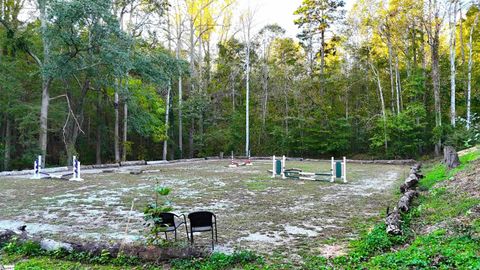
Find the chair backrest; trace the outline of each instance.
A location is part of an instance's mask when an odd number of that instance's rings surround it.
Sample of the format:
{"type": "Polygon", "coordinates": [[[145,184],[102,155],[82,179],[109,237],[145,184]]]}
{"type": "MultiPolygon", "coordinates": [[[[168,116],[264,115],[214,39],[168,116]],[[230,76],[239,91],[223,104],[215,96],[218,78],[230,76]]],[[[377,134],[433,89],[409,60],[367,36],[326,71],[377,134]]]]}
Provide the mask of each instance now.
{"type": "Polygon", "coordinates": [[[210,212],[206,211],[201,211],[197,212],[189,213],[188,218],[190,221],[191,227],[198,227],[213,226],[213,218],[214,214],[210,212]]]}
{"type": "Polygon", "coordinates": [[[160,223],[161,224],[167,225],[170,226],[175,226],[175,215],[172,213],[160,213],[160,218],[162,219],[160,223]]]}

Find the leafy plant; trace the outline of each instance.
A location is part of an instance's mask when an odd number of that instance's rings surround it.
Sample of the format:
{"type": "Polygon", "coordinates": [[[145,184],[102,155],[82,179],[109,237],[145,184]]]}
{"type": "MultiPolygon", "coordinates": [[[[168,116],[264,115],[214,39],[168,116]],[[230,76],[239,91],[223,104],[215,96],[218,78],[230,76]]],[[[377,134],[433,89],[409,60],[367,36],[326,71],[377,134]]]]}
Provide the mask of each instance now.
{"type": "Polygon", "coordinates": [[[173,210],[170,201],[167,200],[167,196],[171,193],[171,189],[165,187],[159,186],[157,180],[157,184],[154,191],[155,193],[155,200],[147,205],[144,210],[144,215],[145,225],[149,231],[147,237],[147,243],[151,245],[160,245],[164,243],[164,239],[160,237],[160,233],[165,232],[165,227],[162,223],[161,213],[170,212],[173,210]]]}

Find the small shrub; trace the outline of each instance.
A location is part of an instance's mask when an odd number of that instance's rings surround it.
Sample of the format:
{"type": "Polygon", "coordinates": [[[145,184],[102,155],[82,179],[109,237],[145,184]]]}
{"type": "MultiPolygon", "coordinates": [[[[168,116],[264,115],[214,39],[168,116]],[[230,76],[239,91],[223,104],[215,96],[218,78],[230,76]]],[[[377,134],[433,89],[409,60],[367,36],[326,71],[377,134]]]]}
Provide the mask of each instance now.
{"type": "Polygon", "coordinates": [[[160,237],[160,233],[165,232],[165,228],[162,224],[162,219],[160,214],[166,212],[171,212],[173,209],[170,202],[165,198],[171,193],[171,189],[164,187],[159,186],[157,181],[157,185],[155,189],[155,201],[147,205],[144,210],[144,215],[145,225],[149,230],[147,237],[147,243],[151,245],[160,245],[164,244],[164,240],[160,237]]]}

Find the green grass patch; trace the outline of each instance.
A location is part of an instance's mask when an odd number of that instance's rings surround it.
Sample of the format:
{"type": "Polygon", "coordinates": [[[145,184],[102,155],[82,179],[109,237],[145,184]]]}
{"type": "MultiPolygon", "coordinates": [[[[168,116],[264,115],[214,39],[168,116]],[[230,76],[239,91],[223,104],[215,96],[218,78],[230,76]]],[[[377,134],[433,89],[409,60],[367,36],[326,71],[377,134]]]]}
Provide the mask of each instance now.
{"type": "Polygon", "coordinates": [[[469,153],[465,155],[459,157],[461,165],[455,169],[449,170],[447,168],[444,164],[438,163],[429,168],[425,169],[425,178],[421,180],[419,185],[422,189],[426,190],[430,190],[434,185],[438,183],[446,180],[452,177],[458,173],[468,168],[472,162],[480,158],[480,151],[478,150],[469,153]]]}
{"type": "Polygon", "coordinates": [[[373,258],[368,262],[360,265],[366,269],[459,269],[480,269],[480,241],[467,236],[446,236],[444,231],[440,230],[428,235],[417,237],[413,243],[405,249],[380,255],[373,258]]]}
{"type": "Polygon", "coordinates": [[[247,189],[251,191],[264,191],[268,189],[269,187],[269,186],[268,182],[260,180],[251,180],[246,183],[247,189]]]}
{"type": "Polygon", "coordinates": [[[172,268],[180,270],[194,270],[198,269],[205,270],[237,269],[262,269],[265,263],[263,258],[250,251],[242,251],[240,252],[236,252],[230,255],[225,254],[221,253],[213,253],[210,257],[206,258],[187,260],[176,260],[172,262],[172,268]]]}
{"type": "Polygon", "coordinates": [[[416,210],[426,224],[434,224],[448,219],[466,214],[471,208],[480,203],[480,199],[476,198],[471,198],[468,194],[451,192],[444,187],[433,188],[428,196],[421,198],[420,204],[416,210]]]}

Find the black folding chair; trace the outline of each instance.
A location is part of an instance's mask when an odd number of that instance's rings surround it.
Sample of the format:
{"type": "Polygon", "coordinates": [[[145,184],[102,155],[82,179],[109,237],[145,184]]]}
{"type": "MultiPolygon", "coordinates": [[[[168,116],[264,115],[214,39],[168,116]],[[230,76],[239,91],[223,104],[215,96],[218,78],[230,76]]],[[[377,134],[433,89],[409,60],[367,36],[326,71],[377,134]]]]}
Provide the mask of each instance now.
{"type": "Polygon", "coordinates": [[[192,244],[194,243],[194,239],[193,234],[196,232],[205,232],[212,231],[212,251],[214,248],[214,242],[218,242],[217,224],[216,219],[216,215],[211,212],[205,211],[198,211],[200,212],[195,212],[188,214],[188,218],[190,222],[190,239],[192,244]]]}
{"type": "Polygon", "coordinates": [[[184,224],[187,236],[187,240],[188,238],[188,230],[185,215],[179,215],[181,216],[171,213],[160,213],[161,220],[160,225],[165,228],[164,229],[165,237],[168,241],[168,237],[167,232],[174,232],[175,241],[176,239],[177,241],[177,230],[180,226],[184,224]]]}

